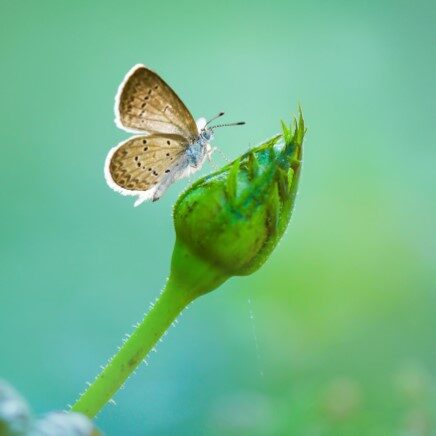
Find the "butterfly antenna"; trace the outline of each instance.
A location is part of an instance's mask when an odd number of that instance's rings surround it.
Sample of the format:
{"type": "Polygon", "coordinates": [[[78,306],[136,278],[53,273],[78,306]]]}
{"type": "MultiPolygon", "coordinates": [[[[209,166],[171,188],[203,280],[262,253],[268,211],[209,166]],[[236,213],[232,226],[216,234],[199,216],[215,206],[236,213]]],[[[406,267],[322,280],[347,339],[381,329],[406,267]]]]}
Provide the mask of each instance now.
{"type": "Polygon", "coordinates": [[[207,122],[205,125],[206,126],[211,122],[220,117],[224,115],[224,112],[220,112],[209,120],[207,122]]]}
{"type": "Polygon", "coordinates": [[[224,127],[230,126],[234,126],[245,125],[246,123],[242,121],[243,122],[238,122],[222,124],[209,127],[212,129],[224,127]]]}

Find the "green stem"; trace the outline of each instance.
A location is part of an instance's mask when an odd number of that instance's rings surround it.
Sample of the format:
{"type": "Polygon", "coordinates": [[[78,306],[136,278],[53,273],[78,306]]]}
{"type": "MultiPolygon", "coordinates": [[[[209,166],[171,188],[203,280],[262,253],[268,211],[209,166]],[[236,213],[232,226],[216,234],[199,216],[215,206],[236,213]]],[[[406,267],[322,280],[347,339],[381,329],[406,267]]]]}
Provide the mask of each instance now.
{"type": "Polygon", "coordinates": [[[184,292],[180,289],[176,289],[174,282],[170,277],[163,291],[153,307],[146,315],[143,320],[130,337],[88,388],[72,407],[72,411],[81,413],[92,419],[98,413],[124,383],[129,376],[142,361],[171,324],[185,307],[193,300],[189,293],[184,292]]]}
{"type": "Polygon", "coordinates": [[[159,339],[186,306],[196,298],[214,289],[224,282],[229,277],[216,267],[190,251],[182,242],[176,240],[172,258],[170,276],[164,289],[153,307],[147,314],[133,333],[98,376],[72,407],[71,411],[81,413],[92,418],[98,413],[124,383],[129,376],[143,360],[159,339]]]}

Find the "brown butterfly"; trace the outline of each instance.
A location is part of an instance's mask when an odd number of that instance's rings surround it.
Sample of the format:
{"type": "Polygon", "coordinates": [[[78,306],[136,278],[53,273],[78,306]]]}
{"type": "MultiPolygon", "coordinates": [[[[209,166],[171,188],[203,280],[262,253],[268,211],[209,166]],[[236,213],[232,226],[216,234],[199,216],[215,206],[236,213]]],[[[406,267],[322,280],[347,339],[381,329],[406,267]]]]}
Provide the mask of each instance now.
{"type": "Polygon", "coordinates": [[[170,185],[176,180],[187,176],[199,170],[206,158],[210,158],[214,150],[209,143],[213,138],[215,128],[231,125],[241,125],[245,122],[208,126],[211,121],[223,115],[222,112],[207,122],[205,118],[201,118],[196,122],[184,104],[172,89],[155,73],[142,65],[136,65],[127,74],[120,86],[115,101],[115,123],[119,128],[138,134],[119,144],[110,150],[105,161],[105,178],[110,187],[123,195],[137,196],[135,207],[149,199],[158,200],[170,185]]]}

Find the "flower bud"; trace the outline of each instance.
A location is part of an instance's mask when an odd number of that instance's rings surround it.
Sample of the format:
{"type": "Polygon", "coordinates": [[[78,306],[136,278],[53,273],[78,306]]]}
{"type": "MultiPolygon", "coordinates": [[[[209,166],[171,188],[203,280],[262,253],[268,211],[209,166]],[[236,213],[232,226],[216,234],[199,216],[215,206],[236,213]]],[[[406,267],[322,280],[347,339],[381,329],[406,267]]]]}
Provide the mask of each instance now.
{"type": "Polygon", "coordinates": [[[293,127],[288,127],[282,122],[283,133],[252,149],[220,170],[197,181],[180,196],[174,208],[174,219],[176,234],[176,245],[173,253],[171,277],[183,282],[184,289],[191,288],[192,299],[215,288],[231,276],[252,274],[265,262],[282,236],[289,222],[296,195],[302,159],[302,147],[305,130],[303,118],[300,110],[299,121],[295,120],[293,127]]]}

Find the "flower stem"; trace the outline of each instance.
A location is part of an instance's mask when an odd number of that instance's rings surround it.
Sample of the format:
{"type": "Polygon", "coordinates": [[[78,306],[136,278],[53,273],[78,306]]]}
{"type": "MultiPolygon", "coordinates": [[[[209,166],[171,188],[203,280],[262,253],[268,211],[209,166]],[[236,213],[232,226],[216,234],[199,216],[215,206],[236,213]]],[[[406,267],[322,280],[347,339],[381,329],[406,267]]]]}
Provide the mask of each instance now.
{"type": "Polygon", "coordinates": [[[219,171],[196,182],[179,197],[174,209],[174,220],[176,232],[176,239],[171,262],[170,276],[164,289],[155,304],[129,338],[73,406],[71,411],[81,413],[92,418],[98,413],[124,383],[183,309],[195,299],[217,288],[232,276],[252,274],[265,262],[282,236],[289,222],[295,198],[301,163],[303,138],[306,130],[300,109],[299,121],[295,120],[294,128],[283,125],[284,144],[280,147],[275,147],[281,135],[277,135],[263,144],[253,149],[219,171]]]}
{"type": "Polygon", "coordinates": [[[184,292],[176,286],[170,276],[164,289],[155,304],[129,338],[87,389],[72,407],[71,411],[81,413],[92,419],[98,413],[124,383],[129,376],[142,361],[171,324],[192,299],[190,293],[184,292]]]}

